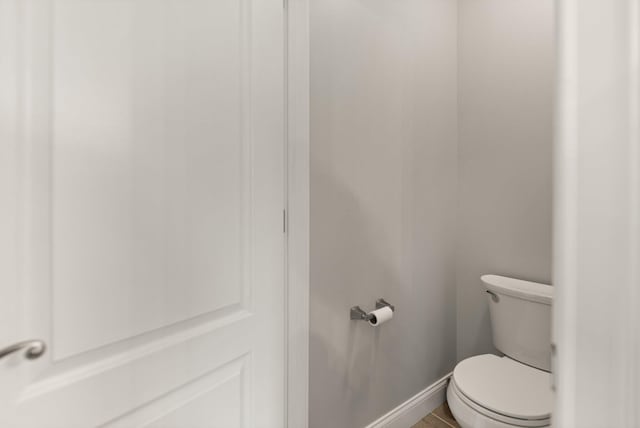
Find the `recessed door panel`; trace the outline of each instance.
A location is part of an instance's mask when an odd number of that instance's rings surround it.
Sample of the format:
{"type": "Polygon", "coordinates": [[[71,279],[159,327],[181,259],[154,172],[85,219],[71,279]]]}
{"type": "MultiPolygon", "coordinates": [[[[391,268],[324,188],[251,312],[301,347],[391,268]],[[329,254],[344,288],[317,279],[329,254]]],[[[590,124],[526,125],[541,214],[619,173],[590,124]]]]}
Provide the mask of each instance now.
{"type": "Polygon", "coordinates": [[[53,316],[55,356],[61,358],[239,303],[243,296],[243,237],[247,236],[245,194],[248,189],[249,142],[243,94],[248,91],[247,68],[243,47],[248,37],[248,0],[143,1],[57,0],[53,12],[52,116],[53,316]]]}
{"type": "Polygon", "coordinates": [[[163,396],[144,405],[125,415],[105,424],[100,428],[175,428],[179,427],[192,428],[241,428],[247,415],[242,410],[247,407],[247,365],[248,359],[244,357],[223,366],[201,377],[196,381],[183,386],[163,396]]]}

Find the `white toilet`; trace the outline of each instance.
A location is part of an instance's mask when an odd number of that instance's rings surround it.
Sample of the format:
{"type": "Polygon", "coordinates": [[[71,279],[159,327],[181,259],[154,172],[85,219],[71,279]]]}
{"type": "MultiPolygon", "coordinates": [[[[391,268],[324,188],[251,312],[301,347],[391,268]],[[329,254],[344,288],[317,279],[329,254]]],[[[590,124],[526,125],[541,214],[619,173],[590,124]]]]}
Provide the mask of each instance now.
{"type": "Polygon", "coordinates": [[[551,351],[551,305],[553,294],[552,286],[493,275],[484,275],[481,279],[486,288],[493,332],[493,340],[495,347],[506,355],[502,357],[491,354],[480,355],[468,358],[457,364],[447,390],[447,400],[453,414],[462,428],[550,427],[552,397],[550,367],[551,351]]]}

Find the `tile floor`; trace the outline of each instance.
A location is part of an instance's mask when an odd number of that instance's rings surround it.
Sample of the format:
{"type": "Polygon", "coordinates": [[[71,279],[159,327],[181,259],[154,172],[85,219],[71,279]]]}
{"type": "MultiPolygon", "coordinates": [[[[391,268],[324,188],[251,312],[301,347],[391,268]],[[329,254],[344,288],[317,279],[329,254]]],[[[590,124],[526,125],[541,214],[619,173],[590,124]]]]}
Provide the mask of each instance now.
{"type": "Polygon", "coordinates": [[[411,428],[460,428],[460,427],[453,417],[449,408],[446,402],[431,413],[425,417],[411,428]]]}

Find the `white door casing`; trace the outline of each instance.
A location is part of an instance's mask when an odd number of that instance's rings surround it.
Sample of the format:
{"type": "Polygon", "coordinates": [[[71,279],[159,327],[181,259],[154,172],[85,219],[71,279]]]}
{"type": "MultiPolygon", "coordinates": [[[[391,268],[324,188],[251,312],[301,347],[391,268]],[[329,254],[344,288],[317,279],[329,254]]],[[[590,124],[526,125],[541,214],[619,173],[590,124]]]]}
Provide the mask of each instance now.
{"type": "Polygon", "coordinates": [[[0,0],[0,171],[0,348],[25,339],[43,339],[49,351],[39,360],[26,361],[20,353],[0,361],[0,426],[49,428],[100,427],[280,427],[285,425],[284,233],[281,226],[285,184],[284,15],[281,0],[0,0]]]}
{"type": "Polygon", "coordinates": [[[286,0],[287,18],[287,185],[287,371],[287,426],[291,428],[307,428],[308,424],[309,358],[309,202],[310,198],[309,175],[310,170],[309,159],[309,15],[309,0],[286,0]]]}
{"type": "Polygon", "coordinates": [[[555,164],[554,237],[554,283],[556,287],[553,330],[557,351],[555,359],[556,398],[552,421],[554,428],[640,427],[640,286],[640,60],[640,2],[636,0],[587,1],[575,0],[558,0],[558,98],[555,164]]]}

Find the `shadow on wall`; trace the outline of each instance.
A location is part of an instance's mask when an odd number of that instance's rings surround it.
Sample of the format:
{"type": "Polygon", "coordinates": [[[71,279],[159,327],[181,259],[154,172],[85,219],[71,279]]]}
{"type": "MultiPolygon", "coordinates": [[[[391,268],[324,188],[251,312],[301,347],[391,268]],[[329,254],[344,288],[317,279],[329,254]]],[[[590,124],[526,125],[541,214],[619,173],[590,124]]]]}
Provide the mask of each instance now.
{"type": "MultiPolygon", "coordinates": [[[[451,346],[428,347],[428,334],[423,334],[431,324],[434,329],[444,332],[442,312],[425,313],[423,305],[416,304],[414,299],[426,298],[427,290],[426,284],[412,281],[412,261],[403,247],[408,244],[399,238],[407,234],[402,225],[396,225],[397,230],[383,230],[352,192],[329,175],[318,174],[318,168],[313,169],[313,190],[323,196],[312,195],[311,301],[310,364],[311,377],[310,400],[310,428],[351,428],[364,426],[415,394],[453,367],[452,353],[455,339],[451,337],[451,346]],[[366,310],[373,309],[375,300],[382,296],[397,307],[392,321],[375,328],[362,321],[350,321],[349,316],[350,306],[359,305],[366,310]],[[326,200],[327,195],[331,197],[331,204],[313,205],[316,200],[326,200]],[[415,373],[416,359],[426,369],[421,373],[415,373]]],[[[441,299],[439,288],[432,291],[441,299]]],[[[450,318],[455,322],[453,310],[450,318]]]]}
{"type": "Polygon", "coordinates": [[[311,2],[311,171],[310,428],[362,428],[432,384],[455,365],[455,233],[457,168],[456,3],[448,0],[345,0],[322,0],[311,2]],[[349,308],[356,304],[369,311],[381,296],[397,307],[392,321],[376,328],[349,318],[349,308]]]}
{"type": "MultiPolygon", "coordinates": [[[[395,284],[398,280],[386,265],[387,261],[376,252],[376,244],[372,238],[373,232],[367,224],[367,217],[361,209],[354,195],[326,175],[315,174],[315,188],[332,197],[332,206],[327,209],[322,207],[312,207],[312,216],[322,209],[322,221],[312,221],[314,228],[312,235],[315,243],[312,247],[312,297],[310,349],[312,372],[322,374],[322,379],[316,379],[311,389],[311,401],[318,404],[314,409],[319,415],[311,415],[311,421],[341,421],[355,427],[363,425],[362,420],[358,420],[358,409],[373,407],[369,401],[376,388],[374,374],[378,372],[378,357],[380,353],[380,334],[383,329],[388,330],[390,323],[374,329],[364,322],[348,320],[350,306],[358,304],[365,310],[370,310],[375,298],[384,295],[390,301],[394,301],[391,290],[385,290],[382,284],[395,284]]],[[[385,336],[384,341],[393,341],[393,337],[385,336]]],[[[311,427],[321,428],[317,423],[311,427]]]]}

